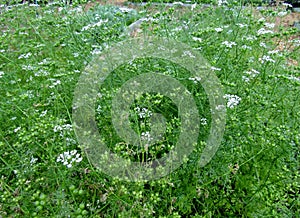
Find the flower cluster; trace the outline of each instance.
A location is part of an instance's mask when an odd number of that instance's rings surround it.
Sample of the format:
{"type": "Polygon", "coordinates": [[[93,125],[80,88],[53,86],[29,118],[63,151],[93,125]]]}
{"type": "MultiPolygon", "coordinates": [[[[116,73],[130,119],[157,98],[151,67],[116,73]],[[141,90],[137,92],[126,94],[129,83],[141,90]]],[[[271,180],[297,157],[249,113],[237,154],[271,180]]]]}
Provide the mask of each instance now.
{"type": "Polygon", "coordinates": [[[59,80],[49,79],[53,81],[53,84],[48,87],[50,88],[54,88],[56,86],[61,84],[61,81],[59,80]]]}
{"type": "Polygon", "coordinates": [[[189,51],[184,51],[183,54],[183,56],[188,56],[192,58],[197,58],[189,51]]]}
{"type": "Polygon", "coordinates": [[[239,96],[235,95],[226,94],[225,93],[224,98],[227,99],[227,107],[232,109],[233,108],[238,105],[241,100],[241,98],[239,96]]]}
{"type": "Polygon", "coordinates": [[[153,139],[150,134],[150,132],[146,131],[148,132],[142,132],[141,135],[141,140],[144,141],[150,142],[152,139],[153,141],[153,139]]]}
{"type": "Polygon", "coordinates": [[[223,30],[223,28],[219,27],[214,29],[216,30],[214,31],[218,32],[222,32],[223,30]]]}
{"type": "Polygon", "coordinates": [[[260,72],[254,69],[250,69],[252,70],[246,71],[243,73],[247,75],[242,76],[242,79],[246,82],[248,82],[259,74],[260,74],[260,72]]]}
{"type": "Polygon", "coordinates": [[[224,45],[228,48],[232,48],[232,46],[238,45],[234,42],[225,41],[221,43],[223,44],[221,45],[224,45]]]}
{"type": "Polygon", "coordinates": [[[201,78],[199,77],[191,77],[188,79],[192,81],[196,84],[201,81],[201,78]]]}
{"type": "Polygon", "coordinates": [[[275,27],[275,23],[267,23],[267,22],[263,25],[266,25],[264,26],[270,29],[274,28],[275,27]]]}
{"type": "Polygon", "coordinates": [[[19,59],[26,59],[30,57],[31,55],[32,57],[32,53],[30,51],[29,53],[20,55],[18,58],[19,59]]]}
{"type": "Polygon", "coordinates": [[[268,30],[264,28],[262,28],[258,30],[257,33],[259,35],[271,34],[275,33],[271,30],[268,30]]]}
{"type": "Polygon", "coordinates": [[[78,163],[82,161],[82,158],[80,154],[76,152],[78,151],[77,150],[73,150],[71,151],[67,151],[63,153],[58,156],[56,161],[61,163],[69,168],[71,168],[73,163],[76,162],[78,163]]]}
{"type": "Polygon", "coordinates": [[[128,13],[132,11],[133,11],[133,9],[125,7],[120,7],[119,10],[123,13],[128,13]]]}
{"type": "Polygon", "coordinates": [[[202,39],[198,37],[193,37],[191,38],[195,41],[202,42],[202,39]]]}
{"type": "Polygon", "coordinates": [[[148,118],[152,116],[152,112],[146,108],[144,108],[136,107],[135,110],[138,114],[139,117],[142,118],[148,118]]]}
{"type": "Polygon", "coordinates": [[[61,137],[64,137],[66,134],[67,133],[71,132],[73,129],[71,124],[66,124],[62,125],[59,125],[55,126],[53,130],[54,130],[55,134],[57,131],[61,137]]]}
{"type": "Polygon", "coordinates": [[[205,118],[201,118],[200,122],[202,126],[203,124],[204,126],[207,125],[207,119],[205,118]]]}
{"type": "Polygon", "coordinates": [[[103,23],[107,23],[108,21],[108,19],[104,20],[100,20],[99,22],[92,24],[88,24],[88,25],[83,27],[81,31],[85,31],[96,27],[100,27],[103,23]]]}
{"type": "Polygon", "coordinates": [[[248,24],[239,23],[235,24],[241,28],[249,27],[248,26],[248,24]]]}
{"type": "Polygon", "coordinates": [[[228,4],[229,3],[225,0],[218,0],[218,6],[220,6],[228,4]]]}
{"type": "Polygon", "coordinates": [[[274,61],[270,56],[265,55],[261,58],[259,58],[259,60],[263,65],[266,61],[267,62],[275,63],[275,59],[274,61]]]}
{"type": "Polygon", "coordinates": [[[221,68],[219,68],[212,66],[211,69],[213,71],[221,71],[221,68]]]}

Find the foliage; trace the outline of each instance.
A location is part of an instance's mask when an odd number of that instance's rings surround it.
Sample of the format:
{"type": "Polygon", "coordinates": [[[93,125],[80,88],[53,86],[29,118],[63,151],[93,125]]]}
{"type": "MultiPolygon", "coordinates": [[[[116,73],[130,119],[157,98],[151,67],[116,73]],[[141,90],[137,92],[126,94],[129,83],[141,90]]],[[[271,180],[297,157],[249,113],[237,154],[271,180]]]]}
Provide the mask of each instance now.
{"type": "MultiPolygon", "coordinates": [[[[111,6],[97,6],[85,12],[80,5],[74,7],[51,4],[44,7],[19,5],[1,10],[0,61],[0,150],[0,216],[5,217],[197,217],[300,217],[300,197],[299,153],[300,143],[300,106],[299,102],[300,68],[295,62],[299,62],[299,40],[294,36],[300,32],[293,28],[274,27],[273,23],[278,16],[284,16],[284,11],[269,10],[261,11],[260,18],[252,7],[244,8],[232,5],[205,9],[198,6],[192,10],[178,7],[152,9],[151,5],[135,10],[127,10],[111,6]],[[144,21],[141,26],[141,35],[153,34],[174,39],[188,44],[200,52],[212,64],[212,69],[221,81],[227,96],[236,100],[234,105],[227,104],[227,124],[221,147],[211,162],[201,169],[197,164],[198,153],[204,145],[210,123],[208,101],[203,89],[191,80],[186,79],[185,83],[198,99],[199,113],[208,121],[203,123],[204,129],[195,151],[180,168],[162,179],[148,182],[126,182],[111,178],[94,168],[81,150],[72,127],[72,108],[73,92],[80,75],[91,58],[113,43],[126,39],[124,29],[141,17],[153,18],[144,21]],[[64,162],[73,158],[73,162],[64,162]]],[[[141,156],[130,155],[137,148],[125,146],[119,138],[110,136],[113,132],[110,119],[111,97],[122,81],[114,80],[112,75],[123,75],[122,79],[146,72],[164,72],[189,78],[188,72],[177,65],[171,65],[166,61],[145,58],[121,67],[111,74],[112,79],[101,90],[102,96],[96,106],[98,128],[105,133],[104,137],[114,152],[137,161],[141,156]]],[[[171,142],[164,148],[160,143],[151,150],[141,150],[139,154],[149,154],[150,158],[158,157],[171,149],[180,123],[176,107],[168,98],[153,93],[140,97],[132,107],[132,126],[139,132],[148,132],[149,120],[140,118],[137,108],[146,108],[153,112],[160,111],[168,117],[169,131],[165,142],[171,142]]]]}

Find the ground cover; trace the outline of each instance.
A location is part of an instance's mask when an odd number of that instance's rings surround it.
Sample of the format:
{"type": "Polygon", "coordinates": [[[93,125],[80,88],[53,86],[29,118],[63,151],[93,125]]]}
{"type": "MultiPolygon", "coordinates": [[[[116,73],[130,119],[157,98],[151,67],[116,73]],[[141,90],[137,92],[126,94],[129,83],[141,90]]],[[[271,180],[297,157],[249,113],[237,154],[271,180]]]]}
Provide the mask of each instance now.
{"type": "Polygon", "coordinates": [[[0,112],[0,217],[296,217],[300,216],[299,150],[300,144],[300,112],[299,30],[282,21],[290,14],[283,8],[267,8],[257,13],[256,7],[244,7],[233,5],[203,8],[199,4],[192,7],[172,7],[147,5],[135,6],[133,10],[117,5],[78,4],[72,6],[59,3],[46,5],[42,7],[19,5],[9,8],[1,8],[0,21],[0,112]],[[95,107],[95,120],[105,142],[113,152],[132,161],[145,162],[160,158],[174,149],[180,133],[181,120],[178,108],[170,99],[156,93],[142,95],[129,107],[131,128],[146,142],[151,136],[151,116],[156,113],[163,114],[166,120],[166,134],[152,146],[145,145],[141,148],[126,142],[119,137],[112,124],[112,99],[122,84],[130,78],[152,72],[177,78],[193,95],[199,112],[200,124],[200,135],[193,151],[179,168],[162,178],[151,181],[130,182],[111,177],[97,169],[89,160],[76,134],[72,115],[74,94],[77,83],[91,60],[115,43],[139,37],[146,38],[154,35],[184,43],[203,56],[210,64],[210,71],[218,77],[222,85],[227,109],[225,131],[221,145],[212,160],[204,167],[198,166],[199,154],[204,150],[212,123],[209,99],[201,84],[201,78],[195,77],[185,68],[167,60],[155,58],[141,58],[121,66],[109,75],[103,86],[99,87],[99,93],[95,107]],[[142,19],[131,34],[124,34],[130,25],[142,19]]]}

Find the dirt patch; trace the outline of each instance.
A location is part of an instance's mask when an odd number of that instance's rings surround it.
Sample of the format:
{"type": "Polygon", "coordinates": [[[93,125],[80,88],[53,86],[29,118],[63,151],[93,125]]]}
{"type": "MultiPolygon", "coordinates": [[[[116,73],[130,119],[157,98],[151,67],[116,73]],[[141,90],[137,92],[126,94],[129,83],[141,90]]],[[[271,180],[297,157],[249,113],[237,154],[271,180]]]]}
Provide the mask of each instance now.
{"type": "Polygon", "coordinates": [[[108,5],[106,4],[115,5],[124,6],[124,3],[128,1],[126,0],[96,0],[95,2],[91,2],[85,5],[84,10],[86,11],[93,7],[94,6],[98,4],[103,5],[108,5]]]}
{"type": "Polygon", "coordinates": [[[276,27],[277,26],[281,25],[287,27],[291,27],[293,26],[295,22],[299,22],[300,20],[300,13],[296,12],[293,12],[289,14],[281,18],[282,17],[277,17],[275,23],[276,27]]]}

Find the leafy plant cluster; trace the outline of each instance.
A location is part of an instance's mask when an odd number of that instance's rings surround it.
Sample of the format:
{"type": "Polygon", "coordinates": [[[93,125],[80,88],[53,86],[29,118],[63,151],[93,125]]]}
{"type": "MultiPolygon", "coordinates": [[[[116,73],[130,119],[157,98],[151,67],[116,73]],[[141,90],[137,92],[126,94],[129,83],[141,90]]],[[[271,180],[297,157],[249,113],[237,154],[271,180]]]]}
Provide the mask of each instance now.
{"type": "Polygon", "coordinates": [[[0,36],[0,150],[0,216],[7,217],[200,217],[300,217],[299,150],[300,146],[299,123],[300,119],[299,88],[299,50],[299,30],[272,25],[277,18],[286,15],[285,11],[267,9],[259,12],[250,7],[241,7],[233,5],[205,8],[198,6],[192,9],[158,7],[152,8],[151,4],[132,10],[110,6],[96,6],[87,11],[80,5],[70,6],[50,5],[36,7],[25,5],[1,9],[0,36]],[[110,74],[103,86],[99,87],[99,95],[95,109],[98,128],[111,150],[125,158],[137,161],[157,158],[172,150],[178,135],[181,121],[178,117],[178,109],[171,100],[157,93],[144,94],[132,104],[129,119],[134,130],[145,137],[151,128],[151,113],[162,113],[167,119],[167,131],[162,140],[152,147],[138,148],[123,142],[114,131],[111,122],[111,99],[123,82],[132,77],[147,72],[158,72],[173,76],[181,81],[195,97],[201,119],[202,131],[194,151],[180,168],[163,178],[152,181],[127,182],[108,176],[91,165],[77,140],[72,124],[72,107],[73,93],[80,75],[94,55],[99,55],[113,43],[126,39],[125,28],[141,17],[146,17],[139,30],[140,37],[151,34],[184,42],[200,52],[211,64],[211,69],[219,78],[223,86],[227,104],[227,122],[224,137],[220,148],[210,163],[201,169],[198,164],[199,154],[204,146],[211,122],[208,99],[200,83],[181,67],[164,60],[147,58],[139,59],[120,67],[110,74]]]}

